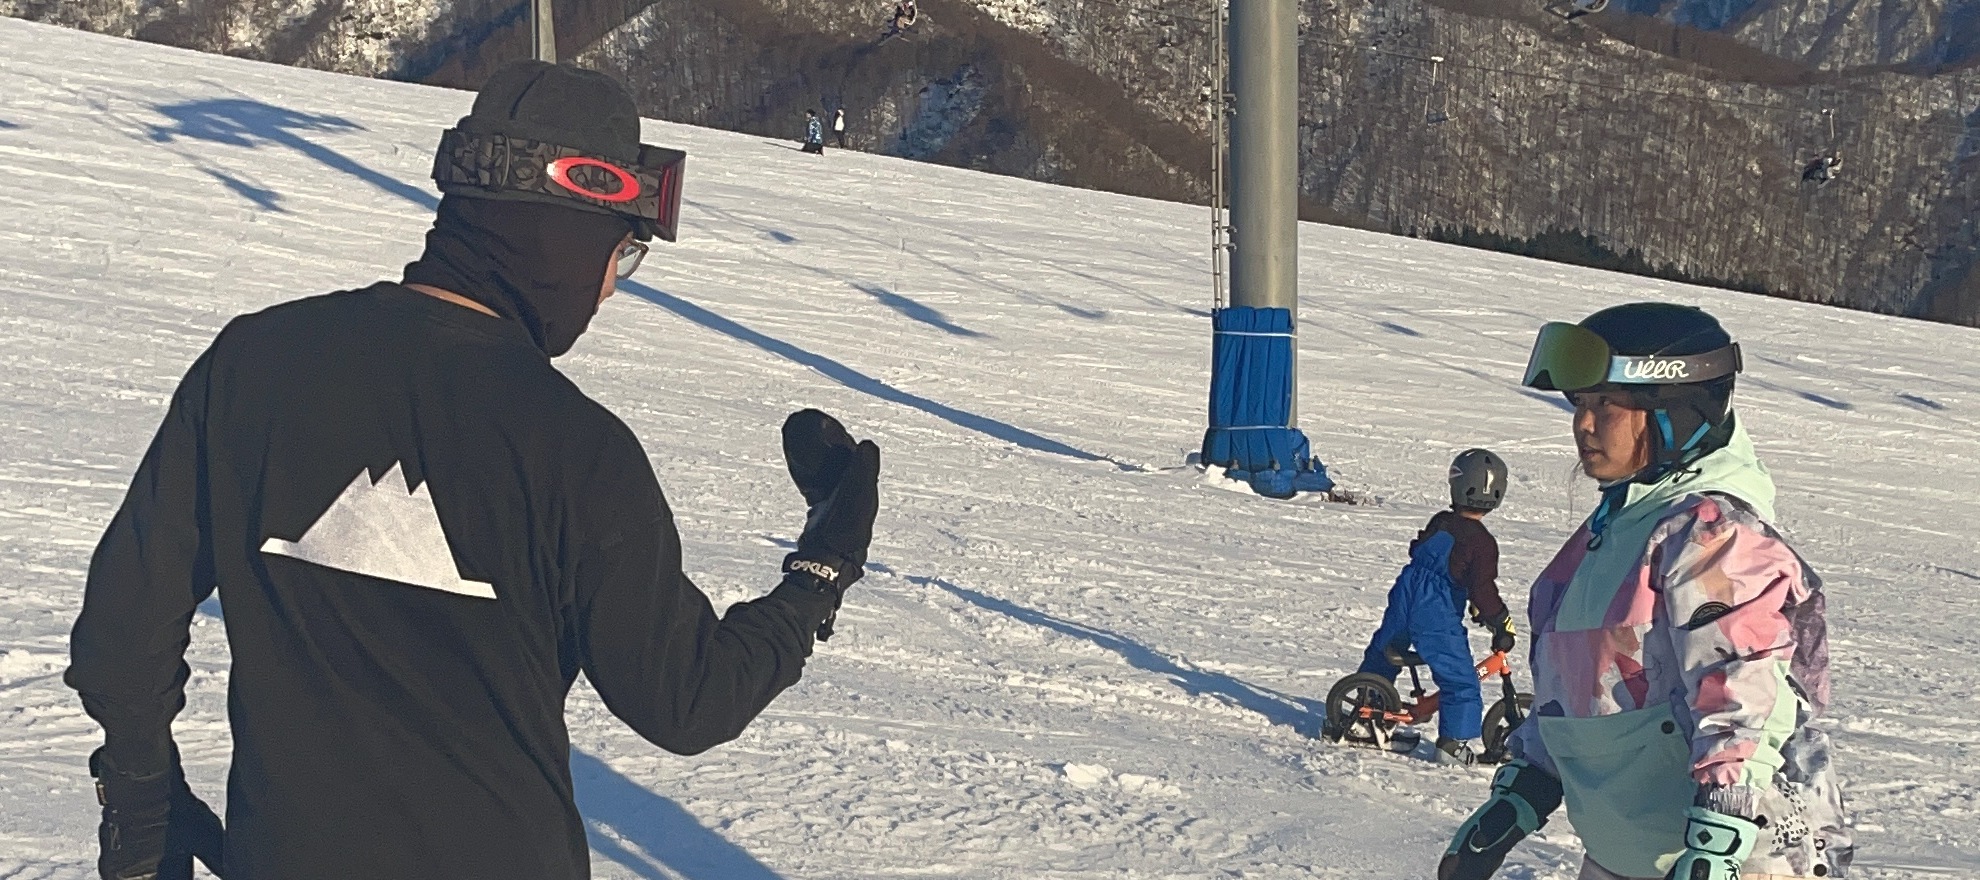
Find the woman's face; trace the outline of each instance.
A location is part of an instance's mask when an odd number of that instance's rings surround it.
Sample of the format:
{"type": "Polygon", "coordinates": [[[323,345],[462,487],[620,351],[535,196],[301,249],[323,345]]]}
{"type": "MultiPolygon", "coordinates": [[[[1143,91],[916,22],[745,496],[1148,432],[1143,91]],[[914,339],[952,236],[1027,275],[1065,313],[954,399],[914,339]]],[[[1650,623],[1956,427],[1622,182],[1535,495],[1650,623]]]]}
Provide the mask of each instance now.
{"type": "Polygon", "coordinates": [[[1630,477],[1649,464],[1648,412],[1630,406],[1627,396],[1612,392],[1578,392],[1567,396],[1574,406],[1573,431],[1581,468],[1587,476],[1605,483],[1630,477]]]}

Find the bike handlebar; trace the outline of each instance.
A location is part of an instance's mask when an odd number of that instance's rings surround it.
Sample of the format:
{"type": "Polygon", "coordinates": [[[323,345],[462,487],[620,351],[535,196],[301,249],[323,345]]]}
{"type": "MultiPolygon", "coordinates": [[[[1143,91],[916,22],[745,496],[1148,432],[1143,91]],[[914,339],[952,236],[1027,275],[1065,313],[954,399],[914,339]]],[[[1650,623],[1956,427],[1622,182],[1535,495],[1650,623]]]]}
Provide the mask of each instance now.
{"type": "Polygon", "coordinates": [[[1504,651],[1495,651],[1476,664],[1481,679],[1494,675],[1509,676],[1513,673],[1509,653],[1504,651]]]}

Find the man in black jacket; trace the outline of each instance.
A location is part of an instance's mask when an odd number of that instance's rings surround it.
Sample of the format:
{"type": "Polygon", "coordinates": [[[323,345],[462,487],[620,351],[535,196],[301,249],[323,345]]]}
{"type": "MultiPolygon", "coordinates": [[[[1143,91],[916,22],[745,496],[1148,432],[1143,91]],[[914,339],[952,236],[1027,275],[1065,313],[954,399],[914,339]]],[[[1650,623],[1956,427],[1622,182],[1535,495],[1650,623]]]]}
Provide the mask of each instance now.
{"type": "Polygon", "coordinates": [[[682,571],[680,538],[648,460],[630,429],[553,368],[654,235],[673,240],[683,154],[642,145],[632,98],[609,77],[572,67],[520,61],[496,72],[457,128],[444,134],[434,173],[444,194],[423,255],[394,282],[292,302],[233,320],[190,368],[93,559],[67,677],[106,736],[90,765],[104,809],[99,867],[104,878],[189,877],[194,855],[234,880],[318,878],[586,878],[590,864],[583,824],[573,801],[563,700],[581,670],[614,713],[659,747],[690,755],[734,738],[779,693],[794,683],[848,586],[860,577],[877,507],[878,450],[814,409],[792,415],[782,435],[791,474],[809,506],[806,526],[775,590],[719,616],[682,571]],[[217,586],[224,604],[232,662],[228,711],[234,739],[224,845],[217,817],[187,789],[169,727],[184,701],[189,620],[217,586]]]}

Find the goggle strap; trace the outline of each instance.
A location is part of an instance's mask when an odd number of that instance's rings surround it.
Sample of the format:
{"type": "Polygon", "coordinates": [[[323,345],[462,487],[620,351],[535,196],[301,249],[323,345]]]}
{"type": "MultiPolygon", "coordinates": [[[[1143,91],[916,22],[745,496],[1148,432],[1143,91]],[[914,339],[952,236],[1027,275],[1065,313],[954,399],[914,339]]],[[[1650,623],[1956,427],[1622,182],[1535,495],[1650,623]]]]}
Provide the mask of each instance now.
{"type": "Polygon", "coordinates": [[[1687,384],[1708,381],[1741,372],[1743,363],[1738,344],[1734,344],[1709,352],[1685,355],[1654,355],[1636,356],[1612,355],[1606,379],[1609,383],[1631,385],[1654,384],[1687,384]]]}
{"type": "Polygon", "coordinates": [[[679,209],[681,167],[685,152],[641,145],[641,165],[632,167],[567,146],[493,133],[470,133],[451,128],[443,133],[431,176],[436,182],[563,198],[655,224],[664,240],[673,240],[679,209]],[[560,160],[576,160],[562,163],[554,174],[552,165],[560,160]],[[637,188],[636,193],[627,195],[628,182],[637,188]]]}
{"type": "Polygon", "coordinates": [[[1681,448],[1685,451],[1690,451],[1711,431],[1714,426],[1709,422],[1703,422],[1681,448]]]}

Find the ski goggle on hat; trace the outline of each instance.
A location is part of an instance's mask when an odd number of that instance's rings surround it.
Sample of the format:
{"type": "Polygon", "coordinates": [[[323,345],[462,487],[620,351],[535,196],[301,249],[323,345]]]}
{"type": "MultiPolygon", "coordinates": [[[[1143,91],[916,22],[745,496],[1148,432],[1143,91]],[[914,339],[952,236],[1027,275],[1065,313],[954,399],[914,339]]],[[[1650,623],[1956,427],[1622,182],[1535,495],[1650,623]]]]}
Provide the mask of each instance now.
{"type": "Polygon", "coordinates": [[[1604,385],[1677,385],[1703,382],[1739,373],[1743,366],[1738,343],[1697,354],[1622,355],[1614,353],[1609,343],[1591,329],[1575,324],[1551,321],[1540,328],[1522,384],[1542,390],[1572,392],[1604,385]]]}
{"type": "Polygon", "coordinates": [[[564,204],[623,217],[634,226],[639,238],[658,237],[669,242],[675,241],[681,202],[682,178],[685,152],[640,143],[636,162],[631,164],[554,143],[494,133],[470,132],[455,128],[443,132],[432,175],[445,192],[453,185],[481,188],[491,199],[507,197],[564,204]]]}

